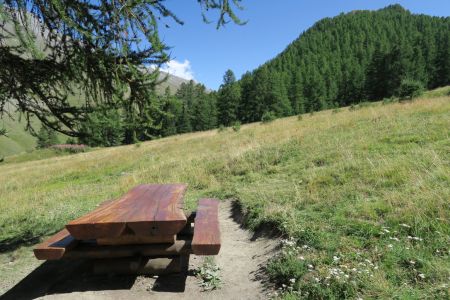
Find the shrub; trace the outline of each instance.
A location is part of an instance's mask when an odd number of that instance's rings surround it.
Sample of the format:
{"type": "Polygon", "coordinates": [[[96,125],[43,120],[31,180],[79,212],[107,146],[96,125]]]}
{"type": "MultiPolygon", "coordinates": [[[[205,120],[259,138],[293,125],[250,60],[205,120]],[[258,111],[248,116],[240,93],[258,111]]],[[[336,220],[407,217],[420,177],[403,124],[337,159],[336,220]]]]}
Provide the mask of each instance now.
{"type": "Polygon", "coordinates": [[[77,143],[76,139],[71,137],[69,137],[66,142],[66,144],[72,145],[76,145],[77,143]]]}
{"type": "Polygon", "coordinates": [[[423,93],[424,89],[423,85],[420,81],[409,79],[403,79],[401,82],[400,86],[398,89],[397,94],[400,99],[412,99],[418,97],[423,93]]]}
{"type": "Polygon", "coordinates": [[[226,127],[225,126],[221,124],[218,129],[218,132],[222,132],[226,131],[226,127]]]}
{"type": "Polygon", "coordinates": [[[58,139],[58,138],[55,131],[54,130],[49,128],[44,125],[42,125],[39,131],[36,136],[37,138],[37,148],[47,148],[53,145],[59,144],[58,139]]]}
{"type": "Polygon", "coordinates": [[[355,111],[357,108],[358,107],[353,104],[351,104],[349,108],[350,111],[355,111]]]}
{"type": "Polygon", "coordinates": [[[276,119],[276,114],[271,111],[268,111],[264,112],[264,113],[261,118],[261,122],[263,123],[267,123],[271,122],[276,119]]]}
{"type": "Polygon", "coordinates": [[[241,127],[241,123],[238,121],[236,121],[232,126],[233,131],[237,132],[239,131],[241,127]]]}
{"type": "Polygon", "coordinates": [[[297,120],[300,121],[304,118],[302,116],[300,113],[297,117],[297,120]]]}
{"type": "Polygon", "coordinates": [[[398,98],[397,98],[393,96],[392,97],[386,98],[385,97],[382,101],[382,105],[390,104],[392,103],[396,103],[398,102],[398,98]]]}

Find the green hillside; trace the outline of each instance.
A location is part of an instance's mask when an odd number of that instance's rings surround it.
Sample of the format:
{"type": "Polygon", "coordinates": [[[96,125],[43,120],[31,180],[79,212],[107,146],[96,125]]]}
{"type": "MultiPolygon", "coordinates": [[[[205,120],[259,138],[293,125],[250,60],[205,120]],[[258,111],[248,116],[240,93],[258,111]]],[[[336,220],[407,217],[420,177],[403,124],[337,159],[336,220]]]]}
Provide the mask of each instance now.
{"type": "Polygon", "coordinates": [[[241,122],[259,121],[265,112],[271,112],[278,116],[284,116],[342,106],[367,100],[373,101],[396,95],[403,80],[414,80],[427,89],[450,85],[450,17],[436,17],[413,14],[396,4],[377,11],[355,11],[330,18],[322,19],[304,32],[281,53],[255,70],[244,74],[240,80],[241,98],[237,115],[241,122]]]}
{"type": "Polygon", "coordinates": [[[3,290],[20,279],[35,261],[28,245],[59,229],[68,221],[92,209],[103,200],[118,196],[137,184],[153,182],[186,182],[190,186],[186,198],[188,210],[200,196],[237,199],[246,217],[244,223],[255,230],[266,227],[275,228],[291,239],[284,243],[284,250],[272,260],[267,269],[272,280],[285,290],[284,297],[335,298],[398,298],[403,299],[448,298],[450,219],[450,161],[448,129],[450,125],[450,96],[399,103],[373,103],[281,119],[268,123],[256,123],[242,126],[240,130],[209,131],[179,135],[134,145],[102,149],[86,153],[27,162],[0,164],[0,244],[3,250],[0,256],[0,282],[4,282],[3,290]]]}

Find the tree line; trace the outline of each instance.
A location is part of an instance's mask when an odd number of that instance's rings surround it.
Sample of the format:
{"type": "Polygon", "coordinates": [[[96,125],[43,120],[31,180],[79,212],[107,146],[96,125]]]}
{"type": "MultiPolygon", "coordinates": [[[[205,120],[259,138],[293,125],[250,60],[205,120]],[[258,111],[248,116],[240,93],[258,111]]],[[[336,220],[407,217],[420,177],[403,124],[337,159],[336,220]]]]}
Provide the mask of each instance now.
{"type": "Polygon", "coordinates": [[[374,101],[393,96],[405,97],[421,88],[430,89],[450,84],[450,18],[443,18],[412,14],[399,5],[393,5],[377,11],[357,11],[321,20],[295,40],[279,55],[251,72],[247,72],[237,81],[232,70],[227,70],[223,78],[223,83],[218,90],[210,92],[202,85],[193,82],[185,83],[173,94],[168,90],[162,95],[151,94],[151,100],[139,109],[139,117],[135,121],[124,114],[123,108],[116,107],[97,108],[81,125],[82,143],[109,146],[131,141],[146,140],[176,134],[209,129],[241,123],[257,122],[263,119],[288,116],[354,104],[366,101],[374,101]],[[128,137],[123,135],[130,128],[138,128],[136,136],[128,137]]]}
{"type": "Polygon", "coordinates": [[[410,87],[430,89],[450,84],[450,18],[433,17],[424,15],[413,15],[399,5],[393,5],[377,11],[357,11],[321,20],[292,43],[279,55],[253,71],[244,74],[233,89],[226,84],[218,92],[232,95],[218,100],[218,107],[227,107],[225,115],[219,118],[221,124],[228,125],[235,121],[246,123],[260,121],[264,114],[269,113],[281,117],[349,105],[360,102],[380,100],[387,97],[400,96],[410,87]]]}

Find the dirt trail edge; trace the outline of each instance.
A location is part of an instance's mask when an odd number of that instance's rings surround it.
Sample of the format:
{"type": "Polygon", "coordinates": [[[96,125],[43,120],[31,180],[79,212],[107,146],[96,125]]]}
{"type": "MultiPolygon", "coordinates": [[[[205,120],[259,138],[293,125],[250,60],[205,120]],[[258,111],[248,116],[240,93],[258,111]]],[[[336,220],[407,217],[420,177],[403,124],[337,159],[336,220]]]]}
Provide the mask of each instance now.
{"type": "Polygon", "coordinates": [[[235,222],[237,212],[231,201],[223,201],[220,205],[219,217],[221,230],[222,246],[219,255],[214,258],[220,269],[221,288],[216,290],[204,292],[199,285],[199,281],[192,272],[202,264],[205,258],[191,255],[188,276],[182,276],[177,275],[156,277],[142,276],[102,276],[90,274],[88,262],[68,262],[63,266],[58,262],[47,262],[40,266],[4,295],[0,299],[29,299],[33,298],[48,299],[187,299],[268,299],[268,292],[263,281],[262,267],[266,264],[268,259],[274,255],[278,241],[261,237],[256,237],[250,232],[241,228],[239,223],[235,222]]]}

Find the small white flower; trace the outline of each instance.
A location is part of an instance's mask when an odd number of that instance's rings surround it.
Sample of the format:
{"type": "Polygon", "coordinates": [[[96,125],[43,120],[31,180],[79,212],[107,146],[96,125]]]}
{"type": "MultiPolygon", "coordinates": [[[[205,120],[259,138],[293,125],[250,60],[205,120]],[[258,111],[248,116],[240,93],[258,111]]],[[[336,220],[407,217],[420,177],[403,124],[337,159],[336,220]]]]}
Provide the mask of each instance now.
{"type": "Polygon", "coordinates": [[[293,285],[296,281],[296,279],[295,278],[291,278],[290,281],[293,285]]]}
{"type": "Polygon", "coordinates": [[[340,260],[340,258],[336,256],[333,256],[333,260],[336,262],[340,260]]]}
{"type": "Polygon", "coordinates": [[[421,272],[418,276],[422,279],[425,279],[425,275],[422,273],[421,272]]]}
{"type": "Polygon", "coordinates": [[[304,260],[306,259],[302,256],[300,256],[299,258],[300,260],[304,260]]]}
{"type": "Polygon", "coordinates": [[[399,225],[406,228],[410,228],[412,227],[404,223],[403,223],[399,225]]]}
{"type": "Polygon", "coordinates": [[[309,264],[308,267],[309,269],[313,269],[314,268],[313,265],[309,264]]]}
{"type": "Polygon", "coordinates": [[[390,244],[389,243],[388,248],[393,248],[393,246],[394,245],[390,244]]]}

